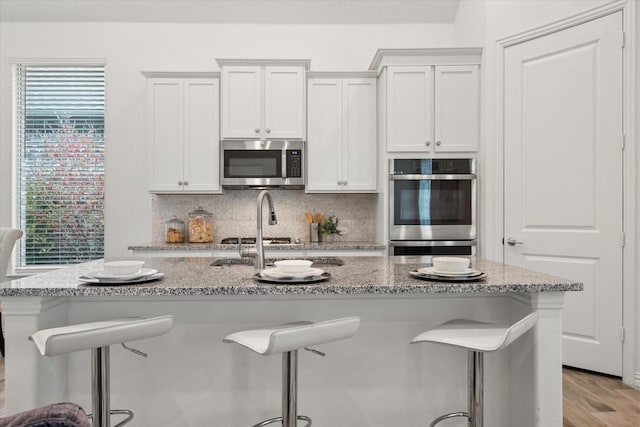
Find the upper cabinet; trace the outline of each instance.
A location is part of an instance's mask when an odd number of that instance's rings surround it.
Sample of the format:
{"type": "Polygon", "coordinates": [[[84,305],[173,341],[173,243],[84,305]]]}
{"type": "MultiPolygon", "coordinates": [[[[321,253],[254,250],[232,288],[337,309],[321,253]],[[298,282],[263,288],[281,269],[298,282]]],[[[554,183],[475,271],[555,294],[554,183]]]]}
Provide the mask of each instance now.
{"type": "Polygon", "coordinates": [[[376,82],[375,73],[311,73],[308,82],[308,130],[307,153],[307,177],[306,188],[308,192],[376,192],[376,169],[377,150],[376,129],[376,82]]]}
{"type": "Polygon", "coordinates": [[[154,193],[196,193],[200,194],[221,192],[219,176],[219,89],[220,91],[218,73],[151,73],[144,73],[147,78],[147,114],[149,173],[149,192],[154,193]]]}
{"type": "Polygon", "coordinates": [[[305,60],[260,61],[244,60],[222,60],[216,60],[221,68],[221,138],[226,139],[305,139],[305,80],[309,62],[305,60]]]}
{"type": "Polygon", "coordinates": [[[379,71],[380,81],[380,93],[379,102],[383,103],[381,110],[383,114],[381,128],[386,131],[383,137],[388,152],[474,152],[478,150],[480,135],[480,94],[479,67],[481,50],[474,48],[462,49],[391,49],[378,51],[370,68],[379,71]]]}

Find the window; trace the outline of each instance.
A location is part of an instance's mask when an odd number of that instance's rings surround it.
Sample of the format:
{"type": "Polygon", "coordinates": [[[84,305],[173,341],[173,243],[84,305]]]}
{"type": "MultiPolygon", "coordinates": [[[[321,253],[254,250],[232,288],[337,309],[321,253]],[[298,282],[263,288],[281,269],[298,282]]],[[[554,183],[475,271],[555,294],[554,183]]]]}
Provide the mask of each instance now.
{"type": "Polygon", "coordinates": [[[76,263],[104,257],[104,66],[66,66],[14,65],[14,140],[16,149],[15,198],[15,210],[17,217],[17,226],[25,232],[25,238],[18,240],[16,268],[76,263]]]}

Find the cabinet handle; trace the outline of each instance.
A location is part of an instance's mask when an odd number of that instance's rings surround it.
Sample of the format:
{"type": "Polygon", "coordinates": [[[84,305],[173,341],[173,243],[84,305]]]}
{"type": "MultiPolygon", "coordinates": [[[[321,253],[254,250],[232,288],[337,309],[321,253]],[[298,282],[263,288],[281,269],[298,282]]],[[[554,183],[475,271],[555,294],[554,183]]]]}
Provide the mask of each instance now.
{"type": "Polygon", "coordinates": [[[266,133],[270,133],[271,131],[271,129],[270,128],[266,128],[266,133]]]}
{"type": "Polygon", "coordinates": [[[343,181],[343,185],[346,186],[347,186],[348,182],[347,181],[343,181]]]}
{"type": "Polygon", "coordinates": [[[254,129],[255,133],[259,133],[260,131],[260,129],[258,128],[256,128],[254,129]]]}
{"type": "Polygon", "coordinates": [[[337,185],[340,186],[342,185],[342,181],[337,181],[337,185]]]}
{"type": "Polygon", "coordinates": [[[431,145],[431,141],[427,141],[426,144],[426,146],[430,146],[431,145]]]}
{"type": "Polygon", "coordinates": [[[181,186],[183,185],[183,182],[182,181],[178,181],[178,185],[181,186]]]}
{"type": "Polygon", "coordinates": [[[441,141],[436,141],[436,145],[439,146],[441,145],[441,141]]]}
{"type": "Polygon", "coordinates": [[[188,181],[184,181],[184,185],[187,186],[189,185],[189,182],[188,181]]]}

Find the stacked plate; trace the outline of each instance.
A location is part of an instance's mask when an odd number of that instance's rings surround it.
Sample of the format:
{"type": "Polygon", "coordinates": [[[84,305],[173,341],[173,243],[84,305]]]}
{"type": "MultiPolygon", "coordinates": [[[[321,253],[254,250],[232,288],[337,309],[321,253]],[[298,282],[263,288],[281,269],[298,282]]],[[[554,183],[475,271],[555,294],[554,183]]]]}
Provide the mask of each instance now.
{"type": "Polygon", "coordinates": [[[411,270],[410,273],[413,276],[421,279],[439,281],[453,281],[460,282],[480,280],[487,277],[486,273],[471,268],[467,268],[458,272],[436,270],[436,267],[425,267],[415,270],[411,270]]]}
{"type": "Polygon", "coordinates": [[[155,269],[149,268],[142,268],[135,273],[127,274],[118,274],[105,270],[93,272],[79,277],[79,280],[87,284],[108,285],[112,286],[134,284],[148,282],[162,278],[164,274],[155,269]]]}
{"type": "Polygon", "coordinates": [[[263,270],[253,276],[258,280],[273,283],[311,283],[325,280],[329,278],[330,274],[320,269],[310,267],[312,262],[304,260],[285,260],[275,262],[276,267],[263,270]]]}

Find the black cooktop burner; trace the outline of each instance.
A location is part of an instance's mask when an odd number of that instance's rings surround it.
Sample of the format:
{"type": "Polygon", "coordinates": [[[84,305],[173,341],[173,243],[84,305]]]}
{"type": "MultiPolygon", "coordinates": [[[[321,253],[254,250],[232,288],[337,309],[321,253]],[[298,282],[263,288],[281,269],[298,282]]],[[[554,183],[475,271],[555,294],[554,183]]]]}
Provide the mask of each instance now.
{"type": "MultiPolygon", "coordinates": [[[[263,240],[263,244],[291,244],[291,238],[287,237],[275,237],[271,238],[266,236],[263,240]]],[[[221,244],[231,244],[238,245],[238,237],[232,237],[230,238],[225,238],[221,240],[221,244]]],[[[242,237],[241,240],[242,244],[256,244],[256,237],[242,237]]]]}

